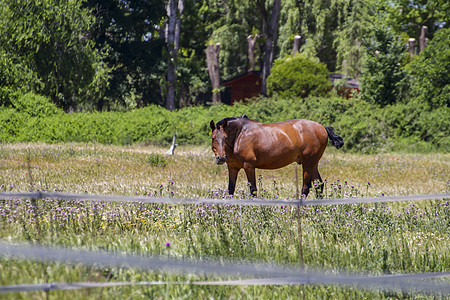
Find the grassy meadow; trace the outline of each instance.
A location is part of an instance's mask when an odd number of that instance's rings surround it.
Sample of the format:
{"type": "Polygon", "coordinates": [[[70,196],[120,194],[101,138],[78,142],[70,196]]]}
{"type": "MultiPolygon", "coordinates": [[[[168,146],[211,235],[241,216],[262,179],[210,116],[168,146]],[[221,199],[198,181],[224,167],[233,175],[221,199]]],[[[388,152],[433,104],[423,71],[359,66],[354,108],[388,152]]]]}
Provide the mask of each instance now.
{"type": "MultiPolygon", "coordinates": [[[[207,257],[238,261],[273,262],[279,264],[299,265],[296,210],[290,207],[241,207],[225,205],[175,205],[45,200],[34,201],[0,200],[0,240],[11,242],[21,242],[169,257],[197,259],[207,257]]],[[[18,143],[0,145],[0,190],[13,192],[38,190],[74,193],[159,196],[193,198],[225,198],[228,181],[226,165],[217,166],[210,147],[178,146],[174,156],[165,156],[166,148],[145,145],[125,146],[110,146],[94,143],[67,143],[61,144],[18,143]]],[[[372,275],[420,272],[450,271],[450,198],[426,201],[313,207],[301,207],[305,268],[325,268],[334,271],[365,272],[372,275]]],[[[329,147],[320,163],[319,170],[326,183],[326,197],[385,196],[442,193],[450,192],[450,154],[397,154],[389,153],[373,155],[350,154],[329,147]]],[[[302,296],[302,286],[211,286],[170,285],[166,286],[133,286],[83,290],[0,294],[0,299],[212,299],[296,299],[302,296]]],[[[0,262],[0,285],[53,282],[102,281],[141,281],[164,280],[174,281],[227,279],[219,276],[177,275],[151,271],[104,268],[13,260],[2,258],[0,262]]],[[[440,294],[434,295],[388,292],[330,285],[308,285],[304,287],[306,299],[350,299],[445,298],[440,294]]],[[[294,164],[279,170],[257,170],[259,197],[279,199],[294,198],[296,190],[294,164]]],[[[240,171],[235,198],[249,198],[245,174],[240,171]]],[[[316,197],[312,191],[307,199],[316,197]]],[[[301,165],[298,170],[301,185],[301,165]]],[[[437,281],[450,282],[448,278],[437,281]]]]}

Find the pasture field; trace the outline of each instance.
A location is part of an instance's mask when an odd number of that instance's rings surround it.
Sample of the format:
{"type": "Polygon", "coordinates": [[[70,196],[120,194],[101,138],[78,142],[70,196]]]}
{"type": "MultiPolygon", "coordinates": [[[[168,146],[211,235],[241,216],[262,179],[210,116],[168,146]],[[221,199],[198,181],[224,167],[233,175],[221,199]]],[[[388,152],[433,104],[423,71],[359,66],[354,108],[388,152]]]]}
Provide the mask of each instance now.
{"type": "MultiPolygon", "coordinates": [[[[177,205],[46,200],[18,200],[0,200],[0,241],[20,242],[143,255],[158,255],[170,258],[200,259],[208,257],[225,261],[268,262],[284,265],[299,265],[299,246],[296,208],[283,206],[264,207],[219,205],[177,205]]],[[[210,147],[177,147],[174,156],[165,156],[165,148],[144,145],[124,146],[73,143],[57,144],[28,143],[24,144],[0,144],[0,190],[13,192],[38,190],[51,192],[153,196],[193,198],[225,198],[228,181],[226,166],[217,166],[210,147]]],[[[347,271],[374,275],[404,273],[439,272],[450,270],[450,198],[426,201],[301,207],[305,269],[328,269],[332,272],[347,271]]],[[[450,192],[450,154],[398,154],[388,153],[375,155],[347,154],[329,147],[320,163],[319,170],[326,183],[325,193],[328,198],[446,193],[450,192]]],[[[1,299],[294,299],[302,296],[302,286],[217,286],[164,285],[160,286],[132,286],[61,291],[0,294],[1,299]]],[[[185,275],[117,268],[106,268],[15,260],[2,258],[0,262],[0,285],[53,282],[116,281],[185,281],[230,279],[226,276],[185,275]]],[[[306,299],[351,299],[444,298],[449,295],[424,295],[416,293],[387,292],[331,285],[305,285],[304,290],[306,299]]],[[[274,199],[294,198],[296,190],[294,164],[282,169],[270,171],[257,170],[259,196],[274,199]]],[[[249,198],[245,175],[240,171],[235,198],[249,198]]],[[[307,199],[315,199],[313,191],[307,199]]],[[[301,165],[297,171],[301,179],[301,165]]],[[[450,282],[444,278],[436,281],[450,282]]]]}

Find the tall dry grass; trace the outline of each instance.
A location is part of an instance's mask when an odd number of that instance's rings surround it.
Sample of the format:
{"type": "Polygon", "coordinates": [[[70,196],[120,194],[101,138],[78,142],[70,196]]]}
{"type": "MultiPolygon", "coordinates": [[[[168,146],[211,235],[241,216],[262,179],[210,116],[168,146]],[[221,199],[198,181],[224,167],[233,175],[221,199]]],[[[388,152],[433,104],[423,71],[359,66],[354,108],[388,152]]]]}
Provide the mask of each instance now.
{"type": "MultiPolygon", "coordinates": [[[[182,258],[200,259],[205,257],[299,265],[299,250],[296,209],[291,207],[253,207],[193,205],[179,206],[133,203],[100,203],[92,201],[62,201],[45,199],[41,201],[0,200],[0,239],[11,242],[20,241],[50,245],[182,258]]],[[[0,144],[0,190],[5,191],[41,190],[74,193],[193,197],[221,197],[226,195],[227,171],[225,166],[217,166],[209,147],[177,147],[175,156],[165,156],[166,149],[142,145],[123,147],[94,144],[38,144],[0,144]]],[[[445,198],[427,201],[382,204],[311,207],[302,208],[303,250],[305,267],[385,274],[416,272],[438,272],[448,270],[450,263],[449,201],[445,198]]],[[[319,164],[322,177],[327,180],[327,194],[334,196],[368,196],[449,192],[450,154],[407,155],[401,154],[355,155],[329,149],[319,164]]],[[[122,299],[175,298],[180,299],[297,298],[304,292],[300,286],[229,287],[209,287],[185,285],[149,286],[134,286],[106,289],[0,294],[0,299],[122,299]]],[[[207,279],[224,279],[219,276],[175,275],[160,272],[46,263],[1,258],[0,263],[0,285],[50,282],[167,280],[172,282],[207,279]]],[[[413,297],[424,299],[427,295],[383,292],[329,285],[306,285],[306,299],[359,299],[413,297]]],[[[286,198],[295,196],[295,166],[291,166],[275,171],[258,170],[259,194],[267,197],[286,198]]],[[[241,171],[237,188],[237,197],[249,197],[245,177],[241,171]]]]}
{"type": "MultiPolygon", "coordinates": [[[[216,166],[212,152],[208,147],[177,147],[174,156],[167,156],[164,148],[143,145],[123,147],[94,144],[59,144],[53,145],[37,143],[35,144],[1,144],[0,149],[0,182],[4,190],[23,191],[40,189],[50,191],[54,190],[77,193],[136,195],[151,194],[179,197],[205,197],[214,192],[223,193],[229,183],[226,165],[216,166]]],[[[328,183],[328,192],[331,193],[331,183],[352,186],[360,193],[375,196],[384,194],[389,196],[412,194],[444,193],[450,191],[450,154],[394,154],[390,153],[373,155],[349,154],[333,149],[327,149],[320,162],[319,170],[322,176],[328,183]]],[[[295,193],[295,163],[279,170],[256,170],[259,176],[258,187],[261,191],[266,190],[266,195],[277,194],[281,198],[293,197],[295,193]]],[[[248,192],[246,176],[242,170],[239,175],[236,196],[244,195],[248,192]]],[[[301,166],[297,167],[301,185],[301,166]]]]}

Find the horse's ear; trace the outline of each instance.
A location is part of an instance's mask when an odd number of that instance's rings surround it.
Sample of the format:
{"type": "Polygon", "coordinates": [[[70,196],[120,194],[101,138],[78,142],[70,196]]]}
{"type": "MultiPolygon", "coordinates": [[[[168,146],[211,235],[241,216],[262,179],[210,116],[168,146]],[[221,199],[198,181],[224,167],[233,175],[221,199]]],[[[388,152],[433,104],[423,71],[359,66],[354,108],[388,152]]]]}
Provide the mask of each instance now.
{"type": "Polygon", "coordinates": [[[212,129],[213,132],[215,129],[215,124],[213,120],[211,120],[210,124],[210,128],[212,129]]]}
{"type": "Polygon", "coordinates": [[[224,120],[222,126],[222,128],[225,128],[227,125],[227,121],[229,120],[225,119],[224,120]]]}

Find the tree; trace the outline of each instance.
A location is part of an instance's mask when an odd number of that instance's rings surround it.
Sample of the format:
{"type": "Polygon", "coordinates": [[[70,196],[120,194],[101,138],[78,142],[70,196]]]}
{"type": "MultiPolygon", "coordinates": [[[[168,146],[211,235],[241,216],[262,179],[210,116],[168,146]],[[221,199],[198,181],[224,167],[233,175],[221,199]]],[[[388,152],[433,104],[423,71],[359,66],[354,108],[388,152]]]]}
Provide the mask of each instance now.
{"type": "Polygon", "coordinates": [[[83,103],[92,103],[97,97],[102,96],[108,77],[109,70],[103,63],[104,52],[95,48],[88,35],[93,19],[88,10],[81,7],[81,1],[60,1],[52,0],[48,1],[38,0],[34,1],[20,0],[4,1],[0,7],[1,20],[0,25],[0,52],[11,58],[3,61],[11,75],[17,74],[17,69],[23,69],[27,75],[24,77],[33,79],[29,82],[17,81],[11,78],[5,82],[28,85],[30,90],[49,96],[55,104],[67,110],[74,108],[83,103]]]}
{"type": "Polygon", "coordinates": [[[411,78],[411,95],[420,101],[419,102],[428,104],[433,109],[450,106],[450,69],[449,65],[450,59],[450,28],[445,28],[436,32],[434,38],[429,44],[406,68],[411,78]]]}
{"type": "Polygon", "coordinates": [[[171,111],[175,110],[175,99],[176,77],[177,59],[179,47],[180,30],[180,26],[181,20],[179,15],[181,15],[183,11],[184,7],[184,0],[169,0],[167,6],[167,11],[168,19],[166,25],[166,35],[165,35],[169,56],[167,75],[167,79],[168,85],[167,85],[166,108],[171,111]],[[177,16],[177,10],[180,13],[177,16]]]}
{"type": "Polygon", "coordinates": [[[219,66],[219,62],[220,42],[215,44],[211,44],[207,46],[206,52],[208,71],[213,90],[213,94],[212,101],[214,105],[220,103],[220,79],[219,66]]]}
{"type": "Polygon", "coordinates": [[[219,60],[220,64],[221,76],[226,79],[234,77],[247,71],[248,57],[248,46],[246,38],[251,34],[260,34],[262,30],[259,15],[255,13],[256,9],[255,4],[255,0],[235,1],[225,1],[209,0],[210,4],[208,8],[209,13],[206,28],[212,32],[206,41],[206,45],[217,42],[221,44],[220,55],[219,60]]]}
{"type": "Polygon", "coordinates": [[[404,99],[407,89],[406,73],[402,67],[402,63],[407,55],[405,47],[400,39],[396,38],[388,29],[380,28],[374,28],[374,32],[368,39],[364,40],[366,65],[361,80],[361,97],[367,101],[383,105],[394,104],[399,100],[404,99]]]}
{"type": "Polygon", "coordinates": [[[351,0],[347,1],[343,1],[339,14],[341,16],[339,19],[339,28],[334,39],[333,43],[336,48],[336,69],[351,77],[358,79],[361,75],[363,66],[363,62],[362,62],[364,50],[362,43],[363,37],[370,35],[370,29],[374,21],[374,17],[372,1],[351,0]]]}
{"type": "MultiPolygon", "coordinates": [[[[283,31],[290,27],[292,31],[296,26],[298,31],[289,33],[292,38],[295,34],[301,35],[302,47],[299,51],[306,54],[310,57],[318,57],[320,61],[326,63],[329,70],[333,72],[339,71],[355,78],[359,77],[363,64],[362,59],[363,53],[362,39],[369,34],[370,25],[374,23],[375,17],[374,0],[368,0],[364,1],[358,0],[339,0],[335,1],[325,0],[303,0],[290,4],[290,8],[285,8],[285,15],[283,18],[283,31]],[[298,11],[298,20],[292,15],[292,11],[298,11]],[[287,15],[290,19],[285,19],[287,15]]],[[[284,54],[288,53],[292,43],[288,46],[284,46],[284,54]]]]}
{"type": "Polygon", "coordinates": [[[391,27],[393,31],[398,34],[402,34],[402,33],[408,37],[415,38],[418,42],[421,32],[422,26],[427,26],[429,38],[432,39],[435,32],[441,28],[450,28],[450,2],[446,0],[383,0],[378,2],[378,11],[380,11],[381,20],[385,26],[391,27]]]}
{"type": "Polygon", "coordinates": [[[279,56],[284,57],[292,54],[293,47],[295,36],[300,36],[299,44],[298,45],[299,47],[304,44],[305,40],[304,31],[303,33],[301,23],[303,19],[304,7],[304,1],[291,0],[287,0],[282,3],[280,15],[279,34],[279,40],[278,44],[279,50],[279,56]]]}
{"type": "Polygon", "coordinates": [[[274,59],[275,55],[275,49],[273,49],[277,46],[278,36],[278,26],[280,16],[281,4],[281,0],[274,0],[271,15],[268,21],[268,13],[265,8],[263,1],[257,1],[257,7],[260,12],[263,23],[263,33],[266,37],[266,41],[264,49],[264,58],[262,70],[262,79],[261,94],[265,96],[267,95],[267,79],[270,74],[272,63],[274,59]]]}
{"type": "Polygon", "coordinates": [[[320,61],[326,64],[328,69],[333,72],[335,71],[337,62],[336,57],[337,53],[334,43],[336,33],[339,28],[339,14],[341,1],[319,0],[305,0],[302,4],[301,10],[303,11],[303,19],[300,21],[305,43],[300,51],[311,57],[318,57],[320,61]]]}
{"type": "Polygon", "coordinates": [[[104,48],[108,49],[108,55],[104,60],[112,70],[105,97],[99,98],[96,106],[98,110],[107,109],[116,109],[122,107],[144,106],[152,103],[163,104],[162,95],[166,90],[164,77],[167,71],[167,66],[163,54],[165,42],[164,37],[164,27],[160,25],[165,17],[165,1],[155,0],[84,0],[84,5],[92,10],[92,14],[95,18],[95,23],[89,31],[90,39],[95,42],[96,47],[100,49],[104,48]]]}
{"type": "Polygon", "coordinates": [[[305,98],[311,95],[319,95],[329,91],[331,84],[329,80],[329,72],[324,64],[309,59],[300,53],[295,56],[288,56],[284,58],[276,60],[271,73],[267,80],[267,87],[269,95],[278,95],[281,97],[298,97],[305,98]]]}

